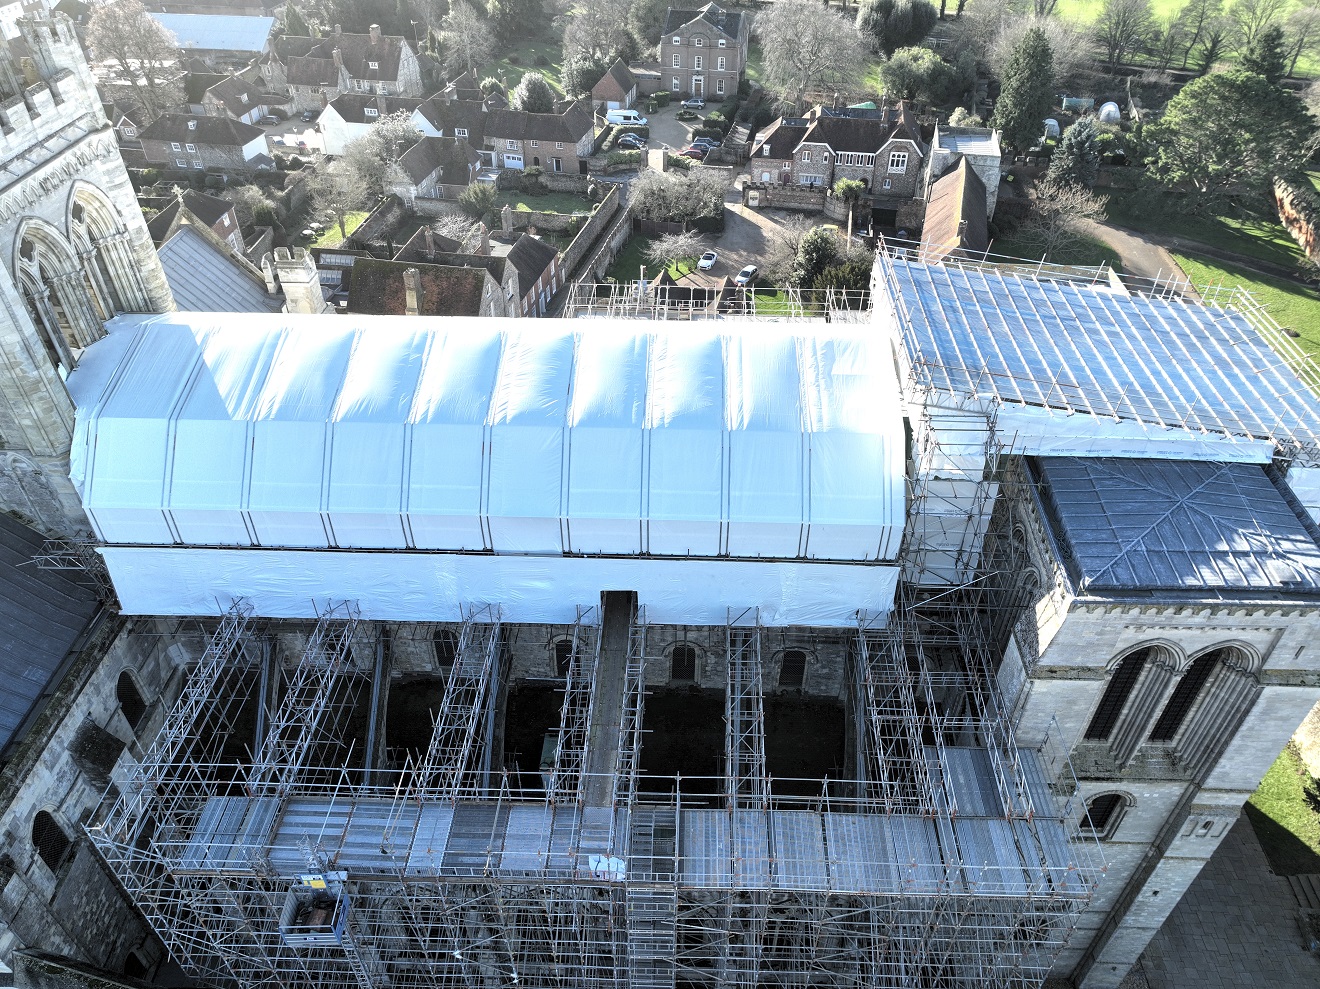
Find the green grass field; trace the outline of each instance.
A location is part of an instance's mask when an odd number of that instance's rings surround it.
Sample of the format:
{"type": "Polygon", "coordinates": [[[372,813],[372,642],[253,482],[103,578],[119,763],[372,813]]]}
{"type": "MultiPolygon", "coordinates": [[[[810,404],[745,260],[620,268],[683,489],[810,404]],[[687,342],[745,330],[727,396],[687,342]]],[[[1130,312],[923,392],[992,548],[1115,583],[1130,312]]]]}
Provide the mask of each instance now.
{"type": "Polygon", "coordinates": [[[1320,293],[1313,286],[1267,277],[1226,263],[1175,253],[1175,258],[1191,282],[1199,286],[1211,285],[1240,286],[1250,292],[1282,327],[1296,331],[1299,335],[1296,342],[1313,358],[1320,358],[1320,293]]]}
{"type": "Polygon", "coordinates": [[[1290,743],[1279,756],[1246,806],[1246,812],[1274,872],[1280,876],[1320,872],[1320,814],[1317,809],[1320,792],[1314,779],[1310,777],[1295,747],[1290,743]]]}
{"type": "Polygon", "coordinates": [[[563,60],[562,37],[551,32],[542,36],[520,40],[516,44],[500,46],[501,57],[476,69],[477,82],[489,77],[503,80],[510,89],[516,86],[526,72],[532,70],[541,72],[555,91],[562,95],[563,89],[560,80],[560,72],[563,60]],[[549,64],[544,66],[535,65],[535,61],[538,56],[544,57],[549,64]]]}
{"type": "Polygon", "coordinates": [[[340,227],[337,223],[330,226],[319,236],[309,242],[308,246],[320,248],[336,247],[357,229],[369,214],[365,211],[354,211],[345,215],[344,224],[344,234],[341,235],[340,227]]]}
{"type": "Polygon", "coordinates": [[[511,209],[538,212],[571,214],[591,212],[592,206],[591,202],[583,197],[565,193],[550,192],[543,195],[530,195],[524,192],[502,194],[497,200],[497,209],[502,209],[504,205],[509,205],[511,209]]]}
{"type": "MultiPolygon", "coordinates": [[[[639,278],[641,266],[646,265],[648,280],[658,274],[658,267],[645,259],[644,251],[654,238],[635,234],[627,243],[608,270],[608,276],[623,284],[635,281],[639,278]]],[[[669,274],[676,279],[693,271],[696,265],[695,259],[690,259],[668,267],[669,274]]]]}

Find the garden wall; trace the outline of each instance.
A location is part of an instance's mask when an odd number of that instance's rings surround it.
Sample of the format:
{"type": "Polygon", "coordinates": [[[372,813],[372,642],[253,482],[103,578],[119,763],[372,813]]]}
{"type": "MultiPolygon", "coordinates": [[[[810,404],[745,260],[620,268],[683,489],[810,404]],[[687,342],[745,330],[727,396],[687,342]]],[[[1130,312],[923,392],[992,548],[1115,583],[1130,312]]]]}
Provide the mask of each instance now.
{"type": "Polygon", "coordinates": [[[352,246],[359,247],[377,239],[391,234],[401,225],[408,214],[408,210],[397,196],[392,195],[387,197],[374,207],[365,219],[349,237],[347,243],[352,246]]]}
{"type": "Polygon", "coordinates": [[[570,282],[575,276],[577,267],[581,264],[601,234],[613,220],[620,209],[620,193],[618,187],[612,187],[600,204],[596,211],[581,228],[562,256],[563,282],[570,282]]]}
{"type": "Polygon", "coordinates": [[[1276,207],[1282,225],[1311,259],[1320,262],[1320,230],[1316,229],[1320,221],[1320,202],[1310,190],[1293,184],[1283,179],[1276,178],[1273,189],[1276,207]]]}

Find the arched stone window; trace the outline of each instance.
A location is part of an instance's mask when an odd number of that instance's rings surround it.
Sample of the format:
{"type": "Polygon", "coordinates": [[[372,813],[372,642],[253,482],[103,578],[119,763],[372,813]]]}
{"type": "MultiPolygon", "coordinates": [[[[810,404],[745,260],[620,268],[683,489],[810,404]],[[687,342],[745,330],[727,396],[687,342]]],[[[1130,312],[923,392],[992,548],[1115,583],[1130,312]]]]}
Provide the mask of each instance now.
{"type": "Polygon", "coordinates": [[[102,323],[88,293],[80,265],[73,249],[63,235],[41,220],[27,220],[19,231],[15,259],[15,279],[52,362],[72,371],[80,351],[103,335],[102,323]]]}
{"type": "Polygon", "coordinates": [[[680,643],[673,646],[670,656],[670,680],[676,682],[695,682],[697,678],[697,651],[695,647],[687,643],[680,643]]]}
{"type": "Polygon", "coordinates": [[[556,676],[564,678],[568,676],[573,655],[573,642],[568,637],[554,641],[554,660],[556,676]]]}
{"type": "Polygon", "coordinates": [[[1101,744],[1108,750],[1107,758],[1120,767],[1128,761],[1149,733],[1152,723],[1179,666],[1181,654],[1174,647],[1159,643],[1150,643],[1130,650],[1111,666],[1109,679],[1084,732],[1084,741],[1101,744]]]}
{"type": "Polygon", "coordinates": [[[67,859],[72,847],[69,836],[51,814],[43,810],[37,813],[33,819],[31,836],[33,845],[39,856],[52,872],[57,872],[67,859]]]}
{"type": "Polygon", "coordinates": [[[89,296],[104,320],[117,313],[146,311],[150,308],[138,265],[134,262],[127,227],[114,206],[100,190],[86,183],[77,183],[70,201],[68,222],[70,242],[76,250],[89,296]]]}
{"type": "Polygon", "coordinates": [[[1111,675],[1107,686],[1085,732],[1085,738],[1089,740],[1107,740],[1112,733],[1146,665],[1150,652],[1148,648],[1130,654],[1121,661],[1111,675]]]}
{"type": "Polygon", "coordinates": [[[1082,832],[1100,838],[1107,838],[1113,835],[1121,819],[1133,802],[1124,794],[1111,792],[1093,796],[1086,802],[1086,812],[1079,827],[1082,832]]]}
{"type": "Polygon", "coordinates": [[[1179,679],[1149,736],[1152,741],[1172,741],[1187,717],[1219,660],[1217,652],[1197,657],[1179,679]]]}
{"type": "Polygon", "coordinates": [[[432,635],[432,643],[437,666],[447,670],[452,668],[456,659],[458,648],[458,636],[452,629],[442,628],[435,630],[432,635]]]}
{"type": "Polygon", "coordinates": [[[118,679],[116,693],[120,708],[130,727],[136,732],[147,710],[147,706],[131,673],[126,669],[121,672],[118,679]]]}
{"type": "Polygon", "coordinates": [[[1260,692],[1259,673],[1262,661],[1259,655],[1249,647],[1229,644],[1215,647],[1192,659],[1167,695],[1162,708],[1149,733],[1149,741],[1178,768],[1193,775],[1199,774],[1217,759],[1240,723],[1250,710],[1260,692]]]}
{"type": "Polygon", "coordinates": [[[148,969],[146,965],[135,951],[130,950],[127,954],[123,966],[123,974],[131,978],[142,979],[146,977],[148,973],[148,969]]]}
{"type": "Polygon", "coordinates": [[[804,684],[807,660],[807,655],[805,651],[797,649],[788,649],[782,653],[778,683],[779,688],[794,689],[801,689],[804,684]]]}

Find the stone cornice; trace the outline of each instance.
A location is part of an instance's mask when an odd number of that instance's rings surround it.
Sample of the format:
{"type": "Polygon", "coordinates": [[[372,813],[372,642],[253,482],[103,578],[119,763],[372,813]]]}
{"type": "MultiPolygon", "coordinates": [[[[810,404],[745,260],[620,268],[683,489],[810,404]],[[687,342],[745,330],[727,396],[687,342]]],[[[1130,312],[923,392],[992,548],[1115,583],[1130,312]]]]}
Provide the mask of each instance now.
{"type": "Polygon", "coordinates": [[[36,146],[51,153],[43,160],[37,163],[20,178],[0,189],[0,222],[7,221],[24,212],[35,203],[47,198],[95,161],[119,156],[118,147],[109,128],[103,127],[97,130],[85,132],[76,139],[54,150],[47,144],[36,146]]]}

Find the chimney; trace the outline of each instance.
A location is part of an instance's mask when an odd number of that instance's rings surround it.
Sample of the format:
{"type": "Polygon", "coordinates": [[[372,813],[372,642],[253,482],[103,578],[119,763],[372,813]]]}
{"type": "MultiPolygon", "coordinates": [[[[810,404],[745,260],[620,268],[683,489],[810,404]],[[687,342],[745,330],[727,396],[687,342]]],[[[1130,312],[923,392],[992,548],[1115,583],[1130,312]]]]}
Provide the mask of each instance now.
{"type": "Polygon", "coordinates": [[[343,68],[342,53],[340,49],[337,45],[333,50],[332,55],[335,67],[337,71],[342,71],[343,68]]]}
{"type": "Polygon", "coordinates": [[[479,245],[475,253],[484,256],[490,256],[491,251],[490,247],[489,230],[483,222],[479,229],[479,245]]]}
{"type": "Polygon", "coordinates": [[[405,315],[416,316],[420,314],[421,290],[419,270],[415,267],[409,267],[403,273],[406,294],[405,309],[405,315]]]}
{"type": "Polygon", "coordinates": [[[315,314],[329,311],[330,307],[326,304],[315,262],[310,253],[304,249],[279,247],[275,249],[273,256],[273,269],[285,299],[285,311],[291,313],[306,313],[315,314]]]}
{"type": "Polygon", "coordinates": [[[968,221],[964,219],[959,221],[957,234],[959,242],[965,240],[968,226],[968,221]]]}
{"type": "Polygon", "coordinates": [[[429,256],[433,257],[435,253],[434,235],[432,227],[428,226],[423,229],[426,252],[429,256]]]}
{"type": "Polygon", "coordinates": [[[341,36],[342,32],[341,25],[337,23],[334,26],[334,36],[337,37],[341,36]]]}
{"type": "Polygon", "coordinates": [[[381,39],[381,30],[379,24],[373,24],[369,26],[370,43],[374,45],[379,43],[381,39]]]}

